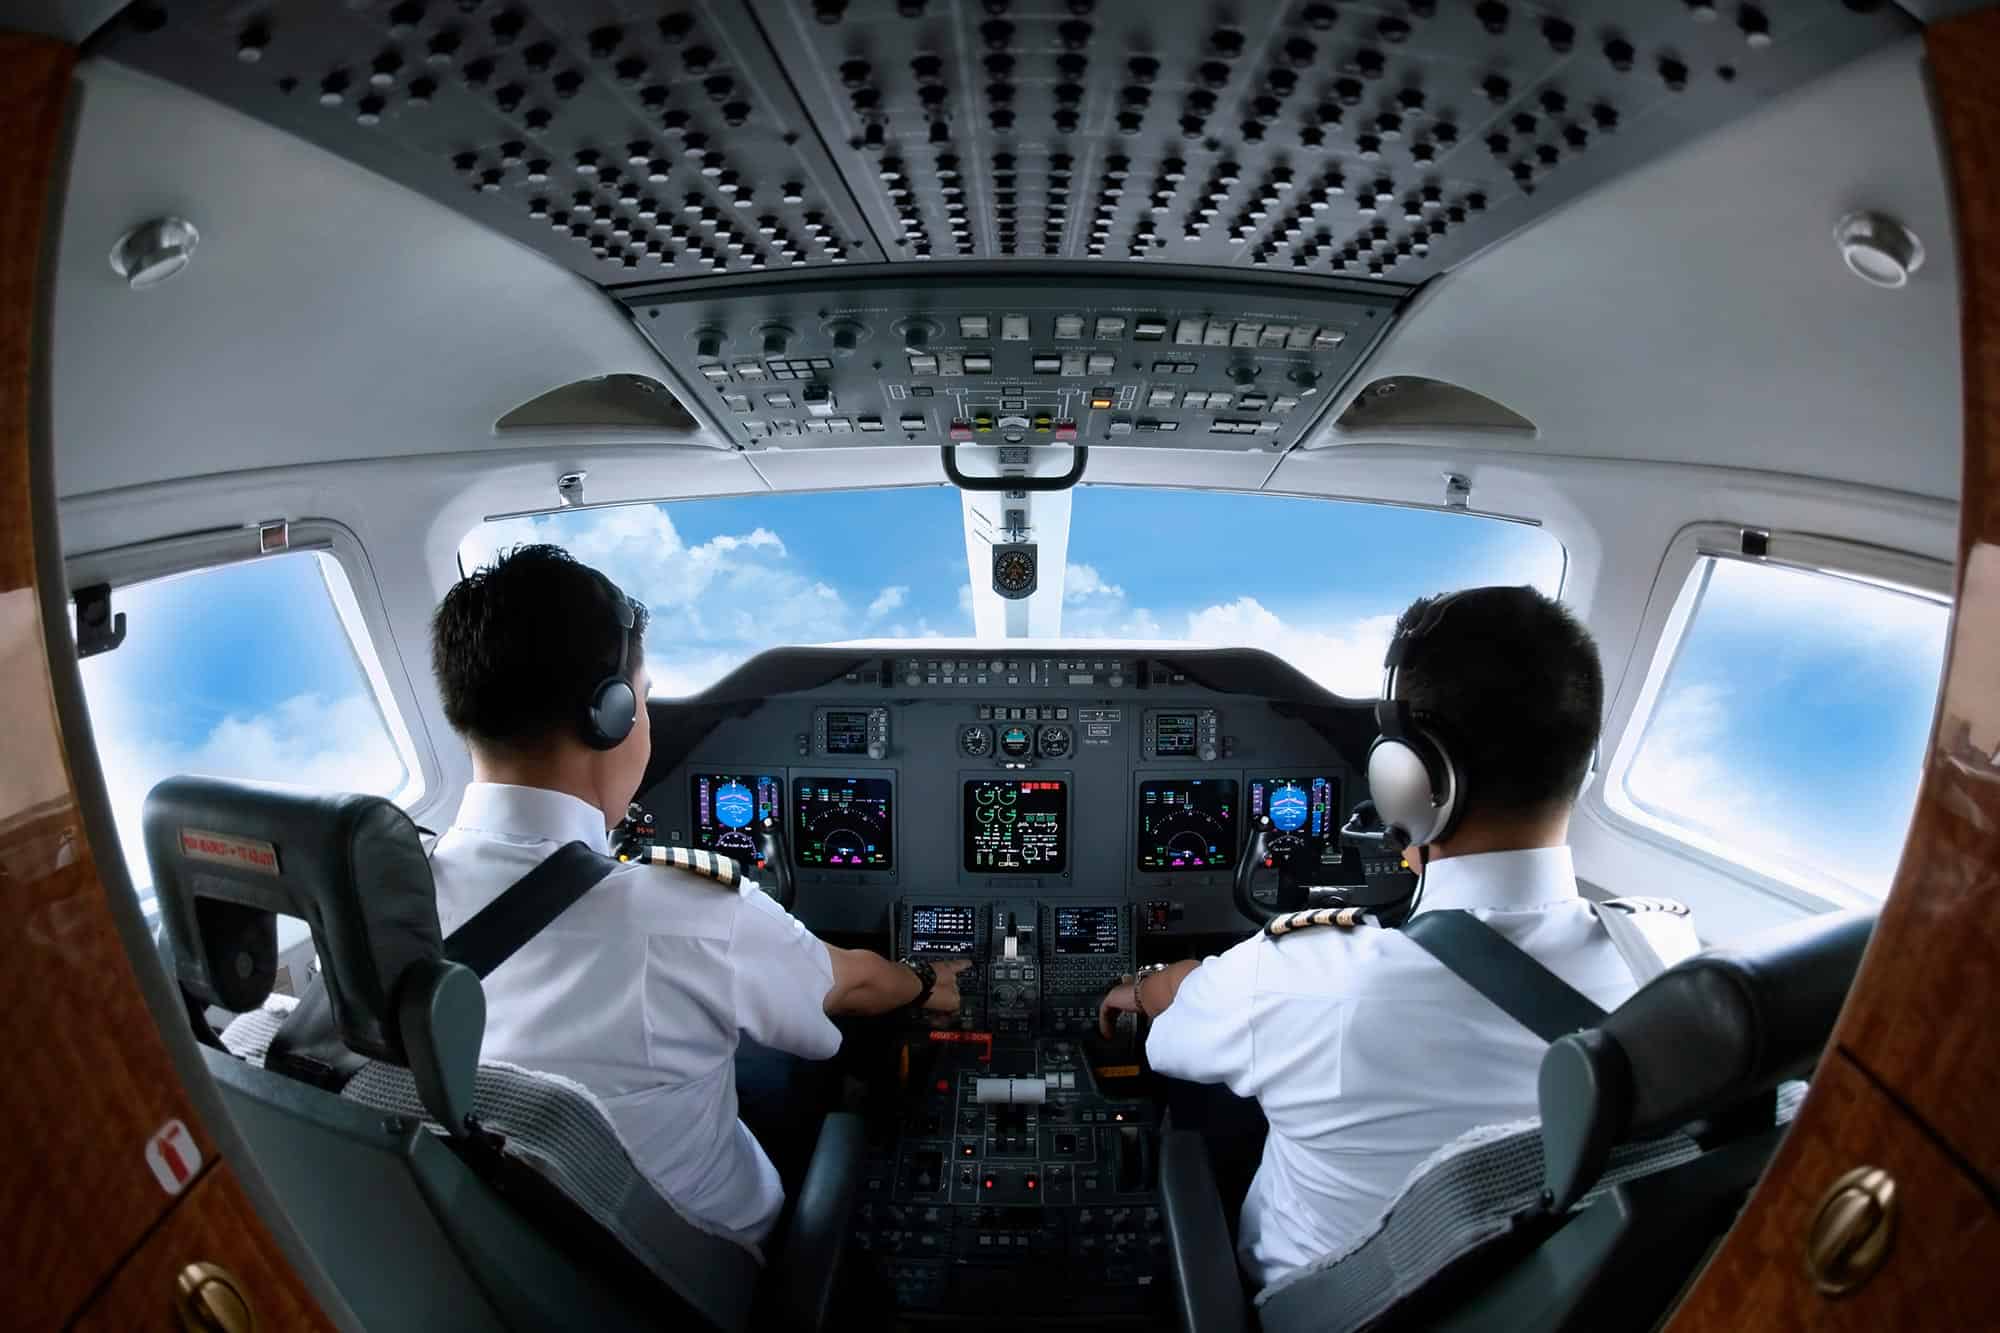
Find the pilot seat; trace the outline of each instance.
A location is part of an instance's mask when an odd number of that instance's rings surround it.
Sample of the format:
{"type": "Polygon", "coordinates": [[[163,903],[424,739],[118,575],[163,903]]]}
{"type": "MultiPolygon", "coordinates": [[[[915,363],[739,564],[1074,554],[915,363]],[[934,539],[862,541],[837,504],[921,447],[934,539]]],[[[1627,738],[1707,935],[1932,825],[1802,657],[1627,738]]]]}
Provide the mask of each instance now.
{"type": "Polygon", "coordinates": [[[771,1261],[683,1216],[636,1168],[592,1094],[569,1080],[480,1058],[486,1003],[476,975],[444,957],[429,865],[415,825],[392,802],[365,795],[323,795],[271,785],[177,776],[158,784],[146,800],[143,834],[164,924],[163,947],[226,1105],[295,1225],[364,1327],[469,1330],[825,1327],[860,1175],[862,1127],[854,1115],[827,1115],[778,1254],[771,1261]],[[324,995],[342,1050],[272,1051],[287,1016],[264,1008],[275,978],[277,913],[305,921],[320,959],[324,995]],[[211,1005],[240,1015],[218,1040],[203,1013],[211,1005]]]}

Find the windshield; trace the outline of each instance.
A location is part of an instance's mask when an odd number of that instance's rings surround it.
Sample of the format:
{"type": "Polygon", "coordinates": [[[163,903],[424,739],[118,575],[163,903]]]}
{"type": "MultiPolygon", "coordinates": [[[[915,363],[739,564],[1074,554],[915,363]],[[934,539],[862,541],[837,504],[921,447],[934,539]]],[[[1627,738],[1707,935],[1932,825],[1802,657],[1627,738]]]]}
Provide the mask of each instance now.
{"type": "Polygon", "coordinates": [[[668,698],[699,691],[757,652],[774,646],[863,640],[995,640],[1185,643],[1264,648],[1284,658],[1331,690],[1352,697],[1373,697],[1395,617],[1414,597],[1465,586],[1526,583],[1558,593],[1566,560],[1560,542],[1536,527],[1480,517],[1361,503],[1229,492],[1083,486],[1056,499],[1038,494],[1026,537],[1038,546],[1040,564],[1030,617],[1012,618],[993,586],[991,542],[1005,539],[1006,509],[951,489],[928,487],[730,497],[568,511],[484,523],[460,545],[460,568],[471,571],[518,543],[550,541],[604,572],[654,614],[646,652],[652,692],[668,698]]]}

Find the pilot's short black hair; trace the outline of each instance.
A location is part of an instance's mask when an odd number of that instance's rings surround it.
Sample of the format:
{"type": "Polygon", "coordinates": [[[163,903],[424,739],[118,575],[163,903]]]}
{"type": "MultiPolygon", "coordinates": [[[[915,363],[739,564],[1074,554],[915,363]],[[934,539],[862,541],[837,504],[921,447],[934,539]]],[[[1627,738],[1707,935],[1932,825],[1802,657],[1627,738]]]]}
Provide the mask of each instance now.
{"type": "Polygon", "coordinates": [[[1408,643],[1396,690],[1418,716],[1428,715],[1465,774],[1467,815],[1542,813],[1572,803],[1588,773],[1601,725],[1603,678],[1598,649],[1590,634],[1562,604],[1531,587],[1490,586],[1414,601],[1396,623],[1399,636],[1431,620],[1430,628],[1408,643]]]}
{"type": "MultiPolygon", "coordinates": [[[[462,579],[448,591],[431,618],[432,664],[448,720],[467,740],[505,747],[536,748],[579,726],[595,685],[615,670],[620,657],[618,603],[625,595],[612,581],[553,544],[517,545],[462,579]]],[[[636,602],[627,658],[627,673],[636,673],[642,660],[646,609],[636,602]]]]}

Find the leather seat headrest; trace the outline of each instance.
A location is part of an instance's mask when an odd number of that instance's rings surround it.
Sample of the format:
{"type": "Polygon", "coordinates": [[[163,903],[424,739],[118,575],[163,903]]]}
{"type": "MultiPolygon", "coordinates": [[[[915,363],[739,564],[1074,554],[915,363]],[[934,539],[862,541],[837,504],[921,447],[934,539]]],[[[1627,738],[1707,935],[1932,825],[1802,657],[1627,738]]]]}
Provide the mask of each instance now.
{"type": "Polygon", "coordinates": [[[390,801],[369,795],[320,793],[277,785],[184,776],[165,779],[148,794],[143,815],[144,841],[164,925],[184,988],[198,1000],[239,1012],[259,1006],[270,993],[276,966],[275,913],[298,917],[311,932],[340,1040],[357,1054],[407,1064],[407,1051],[397,1018],[397,985],[413,963],[442,958],[433,879],[414,823],[390,801]]]}
{"type": "Polygon", "coordinates": [[[1697,1120],[1721,1118],[1786,1081],[1807,1075],[1824,1048],[1865,951],[1875,920],[1874,911],[1846,911],[1810,918],[1684,960],[1648,983],[1596,1027],[1553,1042],[1540,1067],[1539,1097],[1551,1191],[1559,1202],[1590,1187],[1612,1145],[1657,1136],[1697,1120]]]}

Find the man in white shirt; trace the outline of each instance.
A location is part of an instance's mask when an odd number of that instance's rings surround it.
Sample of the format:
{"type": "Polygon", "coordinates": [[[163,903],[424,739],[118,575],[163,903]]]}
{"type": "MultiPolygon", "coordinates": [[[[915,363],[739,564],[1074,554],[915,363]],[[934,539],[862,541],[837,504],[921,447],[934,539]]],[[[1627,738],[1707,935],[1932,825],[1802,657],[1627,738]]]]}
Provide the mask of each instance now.
{"type": "MultiPolygon", "coordinates": [[[[619,866],[483,980],[488,1009],[483,1056],[574,1079],[599,1097],[636,1164],[694,1222],[752,1247],[766,1239],[785,1201],[780,1175],[739,1114],[736,1065],[739,1037],[807,1060],[830,1058],[842,1041],[831,1015],[883,1013],[914,1004],[943,1013],[957,1012],[957,964],[937,964],[932,985],[916,969],[825,944],[750,881],[731,888],[682,870],[635,862],[619,866]]],[[[437,842],[432,857],[441,929],[448,935],[567,842],[608,853],[607,832],[626,811],[651,755],[642,651],[646,612],[603,576],[552,546],[523,546],[462,580],[447,593],[432,619],[433,665],[449,721],[467,742],[474,770],[455,823],[437,842]]]]}
{"type": "MultiPolygon", "coordinates": [[[[1153,1021],[1145,1049],[1155,1070],[1255,1099],[1270,1127],[1241,1211],[1238,1258],[1261,1287],[1364,1237],[1422,1159],[1469,1128],[1537,1115],[1537,1070],[1546,1044],[1399,931],[1365,925],[1257,935],[1216,957],[1179,962],[1114,989],[1102,1003],[1103,1022],[1127,1009],[1153,1021]]],[[[1492,587],[1460,593],[1446,605],[1422,598],[1398,622],[1403,651],[1396,692],[1446,744],[1463,777],[1463,809],[1444,837],[1405,852],[1421,876],[1416,911],[1467,910],[1605,1010],[1614,1008],[1636,989],[1630,970],[1576,885],[1566,838],[1571,807],[1588,770],[1600,723],[1603,679],[1595,644],[1565,609],[1531,588],[1492,587]]]]}

